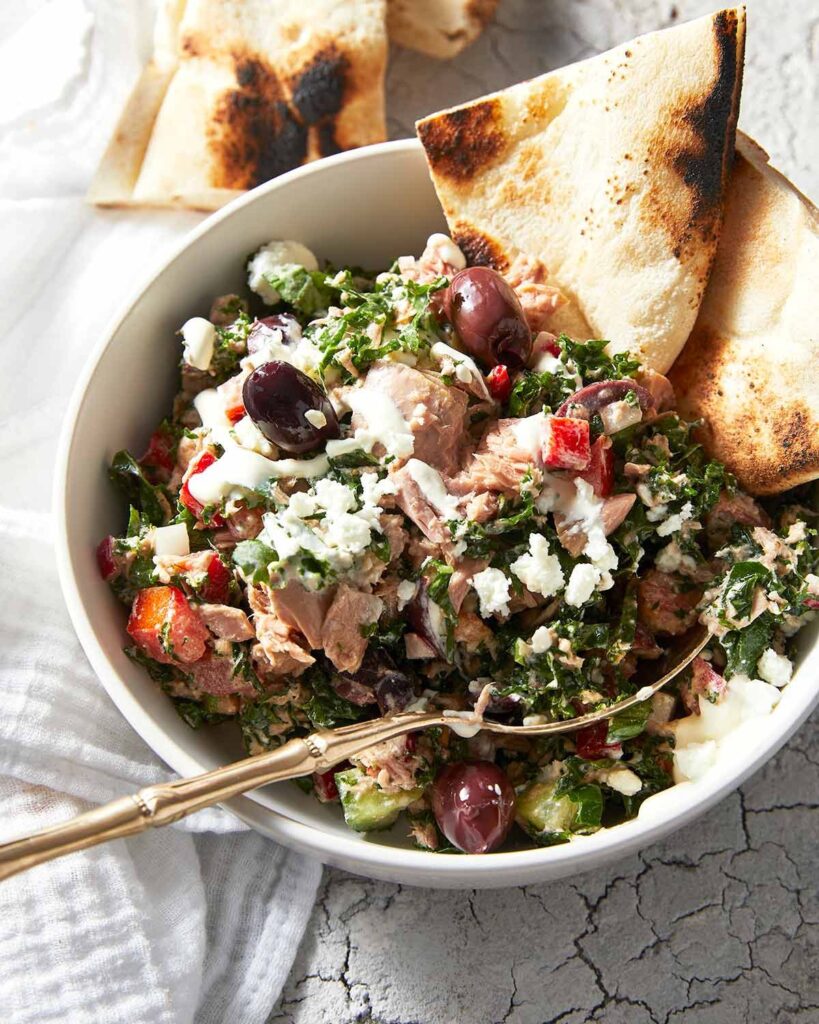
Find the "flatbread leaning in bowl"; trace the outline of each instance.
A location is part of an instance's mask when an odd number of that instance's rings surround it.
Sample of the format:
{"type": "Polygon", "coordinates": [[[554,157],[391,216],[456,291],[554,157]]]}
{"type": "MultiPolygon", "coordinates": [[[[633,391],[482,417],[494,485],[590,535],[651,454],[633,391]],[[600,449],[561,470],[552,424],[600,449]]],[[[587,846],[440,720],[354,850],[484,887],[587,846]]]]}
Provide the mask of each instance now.
{"type": "Polygon", "coordinates": [[[819,477],[819,324],[815,310],[819,286],[819,210],[769,164],[767,154],[751,140],[740,135],[728,192],[723,230],[713,273],[693,332],[669,376],[677,391],[679,412],[687,418],[706,420],[698,435],[711,456],[725,463],[745,490],[756,495],[775,494],[819,477]]]}
{"type": "Polygon", "coordinates": [[[386,55],[385,0],[352,0],[347,4],[328,0],[279,0],[272,5],[264,0],[163,0],[158,16],[154,58],[141,77],[121,117],[90,190],[88,200],[99,205],[181,206],[213,210],[247,189],[320,156],[380,141],[386,137],[384,95],[386,55]]]}
{"type": "Polygon", "coordinates": [[[390,39],[399,45],[441,59],[452,58],[476,40],[491,19],[497,6],[498,0],[387,0],[387,26],[390,39]]]}
{"type": "Polygon", "coordinates": [[[565,329],[577,338],[610,338],[612,350],[632,350],[656,371],[667,372],[691,332],[708,279],[720,231],[725,190],[734,145],[744,57],[745,15],[741,6],[645,36],[600,55],[417,122],[417,128],[452,235],[471,261],[507,271],[519,253],[548,267],[549,278],[569,300],[557,313],[551,330],[565,329]]]}

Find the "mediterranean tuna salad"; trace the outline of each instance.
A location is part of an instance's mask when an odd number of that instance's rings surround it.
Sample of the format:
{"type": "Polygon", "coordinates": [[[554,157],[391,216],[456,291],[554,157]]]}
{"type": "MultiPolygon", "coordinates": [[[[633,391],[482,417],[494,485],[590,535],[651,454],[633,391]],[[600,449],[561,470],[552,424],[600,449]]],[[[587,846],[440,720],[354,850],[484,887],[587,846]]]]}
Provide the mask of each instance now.
{"type": "Polygon", "coordinates": [[[181,384],[172,408],[139,455],[117,452],[109,473],[131,506],[123,536],[106,536],[97,551],[101,574],[129,610],[127,652],[164,691],[191,728],[233,720],[251,753],[273,748],[293,736],[399,711],[442,708],[514,724],[535,724],[576,717],[637,693],[670,645],[701,621],[714,635],[699,657],[665,690],[607,720],[568,735],[533,737],[434,728],[374,746],[351,762],[302,782],[324,803],[339,803],[350,828],[364,832],[388,828],[399,818],[421,849],[486,853],[507,844],[564,842],[635,816],[646,797],[719,768],[733,755],[729,738],[747,721],[770,712],[792,675],[793,637],[819,606],[815,496],[807,486],[761,504],[740,490],[722,465],[708,460],[695,439],[696,425],[680,420],[669,380],[623,353],[608,355],[605,340],[580,342],[548,330],[562,297],[533,262],[520,256],[503,274],[467,262],[450,238],[433,234],[420,258],[402,257],[384,272],[324,266],[297,241],[271,241],[248,258],[246,294],[223,295],[181,327],[181,384]]]}

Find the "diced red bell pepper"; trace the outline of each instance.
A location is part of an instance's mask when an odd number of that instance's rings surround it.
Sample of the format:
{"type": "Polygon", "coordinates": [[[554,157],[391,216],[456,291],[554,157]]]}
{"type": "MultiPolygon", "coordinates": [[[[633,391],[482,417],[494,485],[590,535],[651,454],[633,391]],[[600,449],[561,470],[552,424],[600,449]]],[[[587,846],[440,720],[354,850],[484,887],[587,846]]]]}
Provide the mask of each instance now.
{"type": "Polygon", "coordinates": [[[207,569],[207,578],[201,592],[202,599],[210,603],[226,603],[230,593],[230,584],[233,578],[233,574],[217,555],[214,555],[207,569]]]}
{"type": "Polygon", "coordinates": [[[804,603],[809,609],[819,609],[819,598],[813,597],[809,597],[805,598],[804,603]]]}
{"type": "Polygon", "coordinates": [[[534,348],[535,354],[545,352],[555,357],[559,357],[561,353],[561,349],[554,335],[547,332],[540,332],[535,339],[534,348]]]}
{"type": "Polygon", "coordinates": [[[235,423],[242,419],[246,414],[245,406],[241,403],[226,408],[225,413],[231,423],[235,423]]]}
{"type": "Polygon", "coordinates": [[[110,534],[100,542],[96,550],[96,556],[101,576],[106,582],[110,582],[118,576],[120,570],[115,558],[114,551],[114,546],[115,538],[110,534]]]}
{"type": "Polygon", "coordinates": [[[724,677],[714,670],[708,661],[698,656],[692,663],[692,675],[691,684],[694,694],[701,694],[711,701],[716,702],[720,700],[727,688],[727,683],[724,677]]]}
{"type": "Polygon", "coordinates": [[[126,630],[136,643],[153,659],[166,664],[193,663],[204,655],[209,635],[207,629],[198,617],[179,588],[170,586],[159,586],[140,590],[136,595],[126,630]]]}
{"type": "Polygon", "coordinates": [[[577,474],[582,479],[589,483],[598,497],[609,497],[613,491],[614,481],[614,454],[609,436],[600,435],[591,446],[589,463],[586,469],[577,474]]]}
{"type": "Polygon", "coordinates": [[[608,723],[605,719],[576,731],[573,737],[578,756],[587,760],[596,760],[602,758],[617,758],[622,752],[622,747],[620,743],[609,744],[606,742],[608,733],[608,723]]]}
{"type": "Polygon", "coordinates": [[[339,796],[334,777],[335,773],[341,769],[337,767],[322,773],[313,773],[312,779],[316,795],[321,803],[326,803],[338,801],[339,796]]]}
{"type": "Polygon", "coordinates": [[[497,364],[489,373],[486,377],[486,381],[487,387],[491,395],[497,402],[502,404],[506,402],[511,392],[512,386],[512,382],[507,367],[502,364],[497,364]]]}
{"type": "Polygon", "coordinates": [[[166,480],[170,477],[175,465],[177,444],[170,431],[165,427],[161,427],[152,434],[145,452],[139,461],[141,466],[158,470],[161,479],[166,480]]]}
{"type": "Polygon", "coordinates": [[[585,470],[589,465],[591,458],[590,429],[588,421],[576,418],[547,416],[542,444],[542,455],[544,466],[551,469],[585,470]]]}
{"type": "MultiPolygon", "coordinates": [[[[191,493],[187,481],[182,485],[179,495],[179,502],[199,520],[205,508],[191,493]]],[[[206,450],[199,456],[190,476],[196,475],[202,472],[217,461],[216,455],[206,450]]],[[[212,517],[210,524],[216,527],[225,526],[225,520],[217,514],[212,517]]]]}

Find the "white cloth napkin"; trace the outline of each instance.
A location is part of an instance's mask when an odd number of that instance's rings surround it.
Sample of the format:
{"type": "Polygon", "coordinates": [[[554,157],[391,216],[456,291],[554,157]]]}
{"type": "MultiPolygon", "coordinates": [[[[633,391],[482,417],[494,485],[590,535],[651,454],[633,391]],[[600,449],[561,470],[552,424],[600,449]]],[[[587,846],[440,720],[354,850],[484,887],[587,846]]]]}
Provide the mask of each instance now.
{"type": "MultiPolygon", "coordinates": [[[[49,507],[55,443],[69,393],[84,360],[109,319],[166,249],[201,218],[193,214],[94,211],[81,197],[142,58],[151,10],[138,0],[22,0],[0,7],[0,804],[0,841],[25,833],[171,775],[126,723],[91,672],[69,624],[54,569],[49,507]],[[4,79],[12,67],[13,91],[4,79]]],[[[0,884],[0,1019],[6,1024],[187,1024],[263,1024],[289,971],[314,901],[321,867],[250,832],[230,814],[215,808],[169,828],[56,861],[0,884]]]]}

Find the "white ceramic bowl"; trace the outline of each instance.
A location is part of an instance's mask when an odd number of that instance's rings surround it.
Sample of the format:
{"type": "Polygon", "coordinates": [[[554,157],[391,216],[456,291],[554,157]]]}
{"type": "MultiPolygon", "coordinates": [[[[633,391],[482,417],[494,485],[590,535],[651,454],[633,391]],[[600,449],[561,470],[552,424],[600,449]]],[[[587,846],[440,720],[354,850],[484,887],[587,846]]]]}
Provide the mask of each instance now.
{"type": "MultiPolygon", "coordinates": [[[[195,732],[188,728],[146,674],[122,653],[126,613],[99,578],[94,551],[100,537],[122,529],[124,509],[105,476],[110,457],[120,447],[141,451],[154,426],[168,410],[175,389],[178,349],[173,334],[185,319],[208,310],[211,297],[241,286],[246,255],[271,238],[300,239],[323,259],[374,267],[385,266],[397,255],[420,252],[429,233],[446,228],[418,143],[409,139],[343,154],[286,174],[240,198],[201,224],[137,294],[95,349],[74,395],[65,423],[55,487],[59,568],[65,599],[83,647],[111,698],[145,741],[178,773],[188,775],[208,770],[242,754],[235,729],[226,726],[195,732]]],[[[584,871],[647,845],[700,814],[734,788],[783,744],[816,703],[819,654],[815,629],[803,641],[803,662],[778,706],[736,760],[731,773],[681,785],[647,801],[638,819],[561,846],[482,855],[441,856],[412,849],[399,830],[367,840],[347,829],[337,808],[320,804],[291,784],[282,784],[232,801],[230,807],[254,828],[287,845],[354,872],[396,882],[442,887],[496,887],[548,879],[584,871]]]]}

